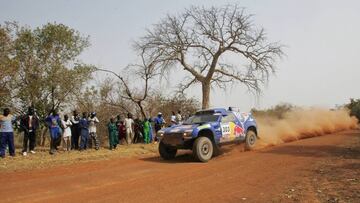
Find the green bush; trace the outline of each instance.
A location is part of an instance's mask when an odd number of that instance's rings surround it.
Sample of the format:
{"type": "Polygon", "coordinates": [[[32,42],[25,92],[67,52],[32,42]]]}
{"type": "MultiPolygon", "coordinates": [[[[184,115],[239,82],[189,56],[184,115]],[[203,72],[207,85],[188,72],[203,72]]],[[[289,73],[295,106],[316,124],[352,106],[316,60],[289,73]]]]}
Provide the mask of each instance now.
{"type": "Polygon", "coordinates": [[[359,122],[360,120],[360,99],[355,99],[351,98],[350,101],[351,102],[345,105],[350,111],[350,115],[352,116],[355,116],[358,120],[359,122]]]}

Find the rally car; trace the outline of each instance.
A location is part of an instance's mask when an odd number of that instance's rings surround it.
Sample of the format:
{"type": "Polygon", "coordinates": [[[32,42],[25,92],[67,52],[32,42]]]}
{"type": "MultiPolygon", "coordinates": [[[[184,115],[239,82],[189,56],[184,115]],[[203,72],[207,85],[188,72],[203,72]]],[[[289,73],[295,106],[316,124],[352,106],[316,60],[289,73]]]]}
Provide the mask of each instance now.
{"type": "Polygon", "coordinates": [[[212,109],[202,110],[195,113],[196,114],[185,121],[185,122],[180,125],[176,125],[166,128],[161,129],[157,134],[158,141],[160,139],[159,148],[160,155],[164,160],[173,159],[176,155],[178,149],[191,149],[195,158],[202,162],[206,162],[212,158],[212,156],[218,152],[220,146],[223,144],[235,142],[245,142],[246,149],[253,149],[258,138],[256,122],[251,113],[247,113],[234,111],[230,108],[227,110],[223,108],[216,108],[212,109]]]}

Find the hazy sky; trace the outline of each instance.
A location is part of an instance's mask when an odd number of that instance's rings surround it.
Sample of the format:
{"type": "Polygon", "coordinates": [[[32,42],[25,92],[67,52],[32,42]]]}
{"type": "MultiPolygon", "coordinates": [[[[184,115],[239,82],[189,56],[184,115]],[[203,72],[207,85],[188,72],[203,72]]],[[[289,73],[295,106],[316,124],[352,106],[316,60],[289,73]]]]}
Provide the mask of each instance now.
{"type": "MultiPolygon", "coordinates": [[[[255,24],[265,28],[271,41],[278,41],[287,46],[285,50],[286,56],[277,63],[277,74],[271,77],[268,85],[264,90],[263,95],[257,98],[247,92],[241,85],[237,85],[225,92],[216,89],[211,93],[211,106],[236,106],[248,110],[253,107],[263,108],[271,106],[281,102],[288,102],[298,105],[332,107],[336,104],[343,104],[351,97],[360,98],[360,59],[358,59],[360,52],[360,1],[352,0],[336,1],[324,0],[262,0],[225,1],[219,0],[172,0],[92,1],[88,0],[78,1],[17,0],[0,0],[0,23],[7,21],[17,21],[22,25],[28,25],[32,27],[40,26],[48,22],[63,23],[79,31],[85,35],[89,35],[92,46],[83,53],[81,57],[85,63],[89,63],[113,70],[118,70],[134,60],[135,56],[131,48],[132,41],[143,35],[145,29],[150,27],[168,13],[177,13],[192,5],[201,5],[208,6],[235,3],[247,8],[246,11],[251,14],[255,14],[254,19],[255,24]]],[[[187,93],[201,99],[199,87],[195,87],[187,93]]],[[[177,85],[170,82],[169,86],[177,85]]]]}

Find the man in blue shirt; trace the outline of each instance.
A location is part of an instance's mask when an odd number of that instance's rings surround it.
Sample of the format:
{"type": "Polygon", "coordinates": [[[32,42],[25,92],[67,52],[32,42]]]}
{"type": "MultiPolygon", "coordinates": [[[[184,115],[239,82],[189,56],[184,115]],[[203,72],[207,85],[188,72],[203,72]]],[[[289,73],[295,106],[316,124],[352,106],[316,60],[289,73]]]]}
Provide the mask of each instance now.
{"type": "Polygon", "coordinates": [[[5,108],[3,112],[3,115],[0,115],[0,137],[1,141],[0,150],[0,156],[1,158],[5,158],[5,152],[8,145],[10,157],[11,156],[15,156],[14,138],[13,129],[12,125],[14,124],[16,120],[15,116],[14,116],[10,114],[10,110],[9,108],[5,108]]]}
{"type": "Polygon", "coordinates": [[[84,111],[81,120],[80,119],[79,124],[81,131],[81,135],[80,133],[81,138],[80,145],[80,151],[85,150],[87,147],[87,145],[89,137],[89,129],[88,114],[85,112],[84,111]]]}
{"type": "Polygon", "coordinates": [[[50,135],[50,154],[54,154],[56,152],[57,148],[60,144],[62,131],[60,127],[61,125],[61,120],[59,116],[55,110],[53,110],[52,114],[47,117],[45,121],[46,121],[47,126],[49,127],[50,135]]]}
{"type": "MultiPolygon", "coordinates": [[[[155,119],[154,117],[155,129],[156,134],[165,124],[166,123],[163,117],[161,112],[159,112],[157,117],[155,119]]],[[[155,135],[155,141],[157,141],[157,137],[155,135]]]]}

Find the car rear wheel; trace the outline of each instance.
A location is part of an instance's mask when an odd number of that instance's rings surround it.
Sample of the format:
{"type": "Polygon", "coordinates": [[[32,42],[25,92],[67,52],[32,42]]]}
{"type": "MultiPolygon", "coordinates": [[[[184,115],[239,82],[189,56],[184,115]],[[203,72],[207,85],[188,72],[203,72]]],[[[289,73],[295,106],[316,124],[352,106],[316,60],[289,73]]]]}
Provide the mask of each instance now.
{"type": "Polygon", "coordinates": [[[177,151],[178,150],[174,147],[169,146],[165,144],[162,142],[160,142],[159,147],[159,151],[160,155],[163,159],[168,160],[175,158],[177,151]]]}
{"type": "Polygon", "coordinates": [[[251,129],[247,131],[246,136],[245,142],[245,146],[247,150],[251,150],[255,148],[257,138],[256,133],[252,130],[251,129]]]}
{"type": "Polygon", "coordinates": [[[214,150],[213,144],[211,140],[207,137],[200,137],[196,139],[193,146],[193,154],[194,156],[198,161],[205,162],[209,161],[212,157],[214,150]]]}

